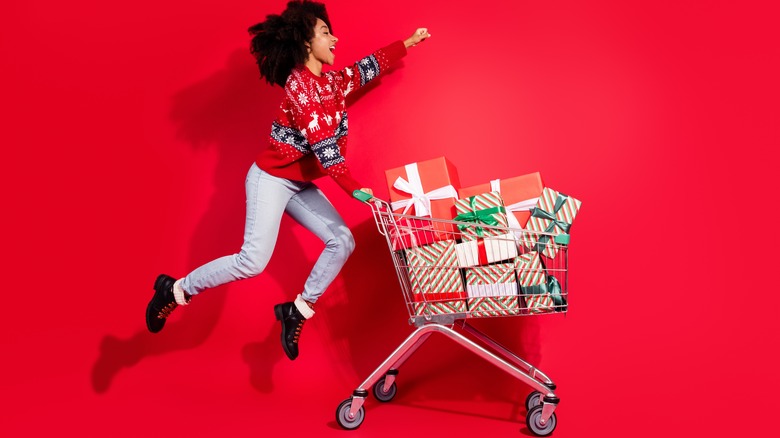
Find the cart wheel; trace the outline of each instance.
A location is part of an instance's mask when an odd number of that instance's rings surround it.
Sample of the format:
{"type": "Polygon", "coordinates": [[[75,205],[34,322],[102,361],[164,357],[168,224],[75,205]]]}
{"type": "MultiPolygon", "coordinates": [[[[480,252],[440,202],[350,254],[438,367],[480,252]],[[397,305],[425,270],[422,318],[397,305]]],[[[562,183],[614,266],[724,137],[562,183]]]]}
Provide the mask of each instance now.
{"type": "Polygon", "coordinates": [[[526,424],[529,430],[536,436],[548,436],[553,432],[557,424],[557,419],[554,412],[544,425],[541,424],[542,411],[543,407],[542,405],[538,405],[528,411],[526,419],[526,424]]]}
{"type": "Polygon", "coordinates": [[[345,429],[351,430],[359,427],[362,423],[365,417],[365,409],[361,406],[354,418],[348,418],[352,403],[352,398],[349,398],[341,402],[336,411],[336,418],[339,425],[345,429]]]}
{"type": "Polygon", "coordinates": [[[541,403],[541,393],[537,391],[532,391],[527,397],[525,401],[525,405],[528,412],[529,411],[536,406],[540,405],[541,403]]]}
{"type": "Polygon", "coordinates": [[[392,400],[395,396],[397,391],[397,387],[395,382],[393,382],[386,392],[384,389],[385,377],[382,377],[373,387],[373,393],[376,399],[381,402],[388,402],[392,400]]]}

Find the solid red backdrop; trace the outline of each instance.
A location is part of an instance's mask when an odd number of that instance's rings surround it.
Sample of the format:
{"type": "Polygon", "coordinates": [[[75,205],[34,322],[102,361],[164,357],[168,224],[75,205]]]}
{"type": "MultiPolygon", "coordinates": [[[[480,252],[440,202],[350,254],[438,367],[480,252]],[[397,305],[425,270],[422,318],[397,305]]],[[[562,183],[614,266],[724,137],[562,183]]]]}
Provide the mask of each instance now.
{"type": "MultiPolygon", "coordinates": [[[[772,276],[774,236],[768,187],[778,187],[769,151],[778,146],[776,13],[760,4],[654,2],[638,6],[617,2],[369,2],[338,0],[327,2],[338,43],[337,68],[425,25],[433,35],[350,106],[350,160],[355,176],[385,198],[384,169],[445,155],[458,167],[463,186],[540,170],[547,185],[584,201],[572,230],[569,315],[480,321],[479,326],[545,370],[559,384],[558,436],[638,436],[761,433],[773,427],[767,413],[778,388],[774,352],[778,332],[772,276]]],[[[33,436],[67,431],[85,436],[256,436],[286,430],[293,436],[343,434],[334,421],[334,409],[410,331],[390,260],[365,207],[348,197],[329,179],[318,182],[355,232],[358,248],[303,332],[301,357],[293,363],[283,357],[271,305],[295,297],[322,244],[293,222],[285,219],[273,261],[260,277],[211,290],[174,315],[162,334],[147,334],[142,317],[156,274],[182,275],[206,261],[237,251],[242,238],[245,172],[265,141],[282,92],[260,81],[248,49],[247,27],[284,7],[285,2],[142,1],[125,4],[92,1],[3,3],[0,19],[4,159],[2,163],[4,258],[0,430],[3,436],[33,436]]],[[[390,404],[367,401],[366,421],[354,436],[525,434],[523,401],[529,389],[449,341],[432,338],[400,371],[398,397],[390,404]]]]}

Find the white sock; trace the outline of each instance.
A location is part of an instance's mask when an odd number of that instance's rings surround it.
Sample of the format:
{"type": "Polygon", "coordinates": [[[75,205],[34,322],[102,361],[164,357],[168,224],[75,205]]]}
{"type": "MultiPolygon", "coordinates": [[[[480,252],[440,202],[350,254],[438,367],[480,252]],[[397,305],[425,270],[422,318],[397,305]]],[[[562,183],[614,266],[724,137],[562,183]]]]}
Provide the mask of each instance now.
{"type": "Polygon", "coordinates": [[[296,298],[294,302],[298,310],[304,317],[304,318],[309,319],[313,316],[315,312],[308,305],[305,300],[304,301],[302,297],[299,293],[296,298]]]}
{"type": "Polygon", "coordinates": [[[181,286],[182,278],[174,282],[173,288],[173,292],[175,300],[178,305],[184,306],[189,304],[189,302],[186,298],[185,293],[181,286]]]}

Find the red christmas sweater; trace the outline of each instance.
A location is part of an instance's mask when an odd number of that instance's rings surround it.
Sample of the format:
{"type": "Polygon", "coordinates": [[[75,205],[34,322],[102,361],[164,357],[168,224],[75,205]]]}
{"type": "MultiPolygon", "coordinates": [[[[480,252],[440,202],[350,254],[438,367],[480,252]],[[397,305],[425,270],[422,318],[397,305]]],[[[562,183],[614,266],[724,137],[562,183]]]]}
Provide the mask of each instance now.
{"type": "Polygon", "coordinates": [[[361,87],[384,72],[395,62],[407,54],[403,41],[397,41],[360,60],[354,64],[339,71],[330,71],[316,77],[305,65],[294,68],[284,86],[285,96],[271,130],[269,147],[260,153],[255,160],[258,167],[275,176],[298,181],[310,181],[329,174],[348,194],[362,187],[351,175],[346,160],[348,129],[346,98],[351,92],[361,87]]]}

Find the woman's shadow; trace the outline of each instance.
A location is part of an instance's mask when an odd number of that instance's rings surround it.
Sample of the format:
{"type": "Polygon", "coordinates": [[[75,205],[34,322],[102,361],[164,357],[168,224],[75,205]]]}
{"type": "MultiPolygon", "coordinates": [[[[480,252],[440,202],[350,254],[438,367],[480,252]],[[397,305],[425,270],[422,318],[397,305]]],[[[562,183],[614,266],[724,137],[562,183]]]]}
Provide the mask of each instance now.
{"type": "MultiPolygon", "coordinates": [[[[189,244],[187,269],[193,269],[220,256],[236,253],[240,249],[245,213],[244,178],[267,134],[268,127],[275,114],[282,96],[282,90],[277,87],[273,88],[260,79],[256,64],[244,48],[230,54],[226,67],[208,78],[181,91],[173,97],[171,119],[176,126],[179,138],[186,141],[196,152],[214,148],[218,154],[214,177],[214,190],[206,212],[198,224],[189,244]]],[[[152,335],[144,327],[127,340],[108,334],[101,340],[99,357],[92,368],[91,378],[94,392],[105,393],[121,369],[132,366],[144,358],[193,348],[202,344],[213,331],[221,315],[230,286],[226,285],[199,296],[197,304],[187,308],[186,312],[174,313],[163,333],[152,335]]],[[[286,290],[293,290],[299,279],[283,273],[286,260],[274,260],[262,275],[270,276],[286,290]]],[[[284,220],[277,244],[286,247],[291,251],[278,251],[274,259],[286,258],[286,254],[300,254],[300,244],[289,230],[293,222],[284,220]]],[[[140,297],[133,304],[138,307],[139,319],[152,292],[151,286],[157,273],[149,273],[149,295],[140,296],[136,291],[119,291],[126,296],[140,297]]],[[[273,364],[284,357],[275,337],[276,343],[263,343],[263,353],[267,360],[273,358],[273,364]]]]}

